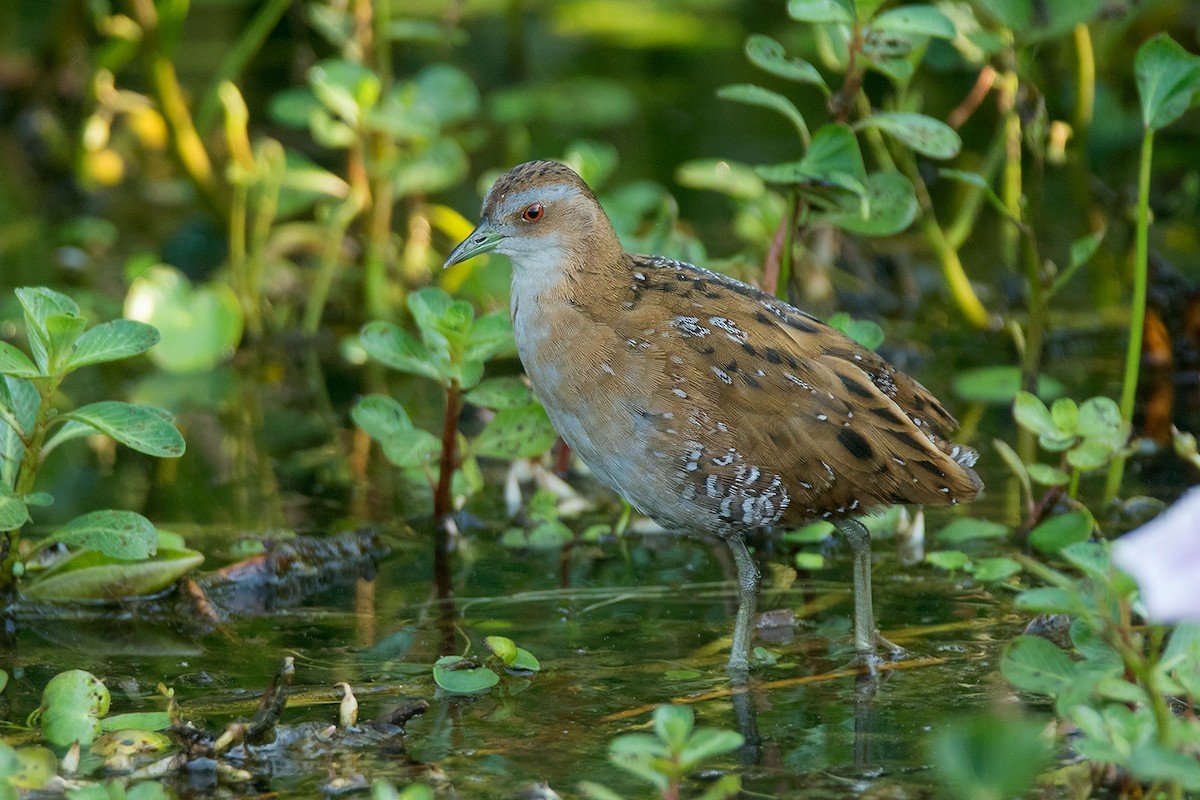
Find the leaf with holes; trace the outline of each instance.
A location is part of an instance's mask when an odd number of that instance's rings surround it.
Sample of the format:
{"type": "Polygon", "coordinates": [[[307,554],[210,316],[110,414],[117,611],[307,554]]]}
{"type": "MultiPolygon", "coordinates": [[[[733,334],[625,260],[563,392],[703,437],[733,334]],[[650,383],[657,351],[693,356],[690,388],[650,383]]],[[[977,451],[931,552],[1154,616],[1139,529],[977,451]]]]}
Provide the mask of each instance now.
{"type": "Polygon", "coordinates": [[[185,451],[185,442],[182,435],[173,423],[168,412],[153,407],[116,401],[103,401],[90,404],[63,415],[65,419],[81,423],[107,435],[124,445],[140,452],[159,457],[181,457],[185,451]]]}

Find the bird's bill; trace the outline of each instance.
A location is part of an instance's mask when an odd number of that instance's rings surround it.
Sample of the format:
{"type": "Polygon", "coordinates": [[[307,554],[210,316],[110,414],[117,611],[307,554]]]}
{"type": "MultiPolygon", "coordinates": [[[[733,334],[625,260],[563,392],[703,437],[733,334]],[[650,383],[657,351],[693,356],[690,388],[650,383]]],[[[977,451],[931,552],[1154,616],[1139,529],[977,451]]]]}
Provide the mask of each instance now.
{"type": "Polygon", "coordinates": [[[485,220],[480,222],[473,232],[454,249],[445,262],[443,268],[448,268],[478,255],[492,251],[497,247],[504,236],[492,228],[489,221],[485,220]]]}

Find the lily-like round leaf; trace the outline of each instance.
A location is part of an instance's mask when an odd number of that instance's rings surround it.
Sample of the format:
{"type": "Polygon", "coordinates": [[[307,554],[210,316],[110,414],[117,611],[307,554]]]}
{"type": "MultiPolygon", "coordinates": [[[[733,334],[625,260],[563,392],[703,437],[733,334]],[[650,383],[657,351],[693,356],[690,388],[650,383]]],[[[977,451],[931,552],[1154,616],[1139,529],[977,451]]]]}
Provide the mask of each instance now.
{"type": "Polygon", "coordinates": [[[458,694],[472,694],[486,691],[499,682],[499,676],[493,671],[485,667],[458,667],[466,660],[459,656],[445,656],[438,659],[433,668],[433,676],[436,684],[445,691],[458,694]]]}

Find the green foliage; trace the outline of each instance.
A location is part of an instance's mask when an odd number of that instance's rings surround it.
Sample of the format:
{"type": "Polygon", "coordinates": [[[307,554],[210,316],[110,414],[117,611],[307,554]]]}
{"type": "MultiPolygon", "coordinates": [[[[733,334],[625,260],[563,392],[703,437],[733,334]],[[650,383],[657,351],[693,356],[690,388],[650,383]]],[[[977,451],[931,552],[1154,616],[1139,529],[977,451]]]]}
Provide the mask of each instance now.
{"type": "Polygon", "coordinates": [[[186,276],[172,267],[157,265],[145,271],[132,281],[125,300],[126,315],[154,327],[161,333],[161,342],[149,354],[156,365],[171,372],[197,372],[211,369],[231,356],[242,338],[244,315],[236,294],[226,285],[214,282],[193,286],[186,276]]]}
{"type": "MultiPolygon", "coordinates": [[[[654,734],[627,734],[617,737],[610,743],[609,758],[617,766],[657,789],[663,798],[679,797],[683,780],[710,759],[736,750],[744,744],[744,736],[733,731],[695,726],[694,713],[690,707],[670,705],[656,708],[653,721],[654,734]]],[[[735,775],[725,775],[710,784],[704,793],[695,796],[707,800],[720,800],[737,797],[741,789],[741,779],[735,775]]],[[[594,800],[612,800],[621,796],[604,786],[585,781],[578,787],[585,796],[594,800]]]]}
{"type": "MultiPolygon", "coordinates": [[[[45,288],[17,289],[32,358],[9,344],[0,347],[0,470],[0,528],[7,530],[8,554],[0,568],[0,589],[7,589],[27,569],[20,559],[20,530],[29,519],[29,508],[52,502],[48,496],[32,491],[44,457],[66,441],[97,434],[106,435],[130,448],[157,457],[181,457],[185,442],[165,410],[117,401],[101,401],[66,411],[57,406],[57,389],[67,376],[82,366],[123,359],[145,352],[160,341],[153,326],[123,319],[90,328],[73,299],[45,288]]],[[[82,549],[46,572],[30,576],[25,591],[37,597],[42,580],[72,572],[66,564],[80,558],[104,574],[103,583],[92,582],[90,592],[68,591],[70,597],[120,597],[136,586],[139,593],[157,591],[200,562],[198,554],[180,550],[176,558],[147,561],[157,551],[157,533],[150,522],[135,512],[102,510],[81,515],[52,533],[43,544],[55,541],[82,549]]],[[[62,588],[55,590],[46,585],[42,598],[63,599],[62,588]]]]}
{"type": "Polygon", "coordinates": [[[1111,567],[1107,543],[1075,542],[1058,551],[1074,571],[1068,574],[1039,565],[1036,573],[1051,585],[1026,591],[1018,597],[1018,607],[1032,612],[1072,614],[1069,651],[1045,639],[1029,635],[1017,637],[1005,648],[1000,671],[1017,689],[1049,697],[1054,700],[1056,713],[1079,731],[1071,746],[1089,761],[1116,766],[1139,783],[1156,785],[1169,796],[1179,796],[1178,791],[1200,789],[1200,766],[1193,754],[1200,742],[1200,730],[1191,719],[1170,712],[1165,695],[1193,696],[1200,683],[1200,629],[1194,622],[1177,626],[1164,647],[1165,628],[1133,625],[1131,611],[1136,605],[1135,584],[1111,567]]]}
{"type": "MultiPolygon", "coordinates": [[[[408,302],[420,339],[390,322],[371,322],[363,328],[360,341],[369,356],[389,367],[438,382],[446,397],[447,428],[454,451],[451,461],[476,483],[460,487],[468,494],[477,489],[478,457],[512,459],[540,455],[548,450],[557,437],[544,411],[521,380],[510,378],[483,379],[485,361],[513,351],[512,329],[504,311],[476,318],[473,307],[437,288],[426,288],[410,294],[408,302]],[[495,413],[479,434],[459,446],[457,428],[459,405],[463,400],[495,413]]],[[[400,403],[381,394],[364,397],[350,412],[355,423],[380,444],[389,460],[399,468],[420,471],[438,496],[453,476],[440,474],[447,440],[415,426],[400,403]]],[[[438,517],[450,509],[436,509],[438,517]]]]}
{"type": "Polygon", "coordinates": [[[1030,788],[1051,759],[1051,752],[1043,733],[1045,726],[1035,721],[992,714],[982,714],[941,725],[931,741],[930,760],[948,796],[968,800],[997,800],[1021,796],[1030,788]]]}

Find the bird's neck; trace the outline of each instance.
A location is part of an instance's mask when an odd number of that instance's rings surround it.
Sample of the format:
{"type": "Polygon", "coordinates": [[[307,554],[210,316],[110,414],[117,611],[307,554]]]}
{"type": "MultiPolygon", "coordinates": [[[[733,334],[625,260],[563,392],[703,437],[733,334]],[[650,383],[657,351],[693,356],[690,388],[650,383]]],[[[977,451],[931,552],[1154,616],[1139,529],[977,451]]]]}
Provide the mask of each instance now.
{"type": "Polygon", "coordinates": [[[602,294],[605,287],[614,282],[623,282],[622,274],[628,272],[628,257],[606,219],[604,224],[582,235],[577,231],[571,236],[556,236],[542,247],[523,253],[513,258],[513,274],[512,289],[514,302],[543,304],[572,302],[584,296],[602,294]]]}

